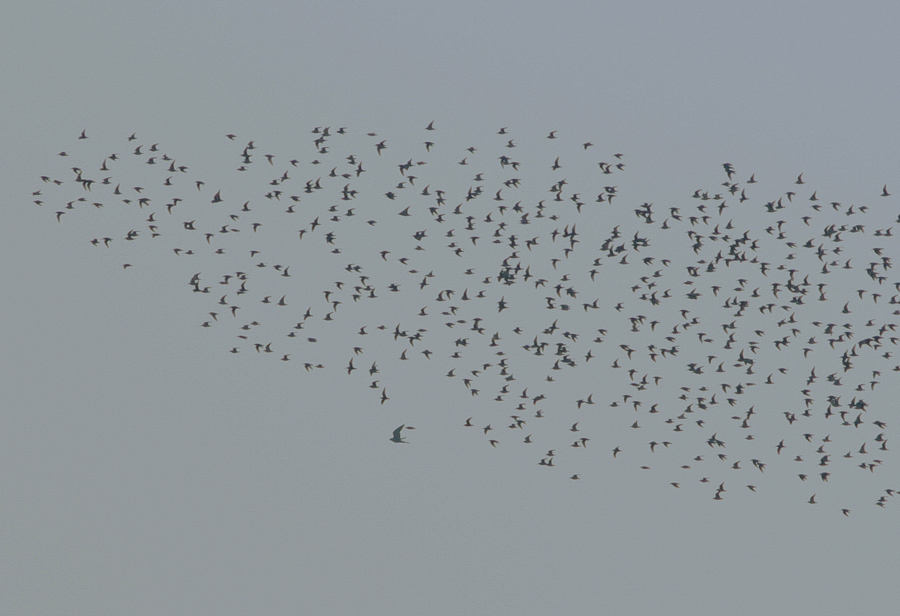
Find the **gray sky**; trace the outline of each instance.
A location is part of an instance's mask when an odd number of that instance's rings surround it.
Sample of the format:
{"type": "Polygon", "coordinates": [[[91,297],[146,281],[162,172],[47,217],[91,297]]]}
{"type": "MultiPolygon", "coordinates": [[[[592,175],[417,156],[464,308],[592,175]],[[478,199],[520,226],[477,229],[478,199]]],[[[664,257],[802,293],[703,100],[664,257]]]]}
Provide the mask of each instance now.
{"type": "Polygon", "coordinates": [[[897,177],[898,91],[894,3],[716,2],[547,3],[271,2],[12,2],[0,9],[3,235],[0,244],[2,387],[0,612],[11,614],[650,614],[886,614],[896,609],[897,501],[874,506],[886,488],[900,489],[896,462],[869,421],[857,430],[822,418],[828,394],[867,399],[866,421],[878,417],[896,430],[894,360],[861,348],[839,390],[825,380],[842,367],[818,321],[851,324],[857,341],[873,334],[866,321],[890,322],[894,274],[879,287],[864,273],[876,247],[896,255],[894,238],[874,235],[897,221],[897,177]],[[568,267],[583,278],[613,226],[652,239],[644,254],[630,249],[628,267],[605,255],[598,284],[581,279],[570,315],[544,309],[555,280],[537,294],[530,283],[485,286],[486,298],[463,305],[458,294],[476,290],[511,250],[490,244],[493,227],[479,221],[477,247],[460,215],[438,224],[421,204],[434,197],[385,198],[403,178],[396,167],[412,158],[417,195],[424,184],[447,191],[450,212],[484,171],[486,192],[471,207],[493,208],[495,190],[532,211],[559,178],[586,200],[582,216],[569,203],[556,222],[509,223],[521,242],[540,235],[541,245],[518,251],[540,274],[562,249],[548,232],[577,221],[581,242],[568,267]],[[694,190],[727,193],[726,161],[750,200],[729,196],[721,221],[760,238],[760,258],[810,276],[811,288],[794,325],[752,309],[738,323],[742,342],[764,329],[753,377],[736,370],[714,377],[734,309],[721,307],[741,276],[764,296],[787,275],[721,266],[696,282],[704,297],[687,301],[685,259],[716,257],[711,225],[697,224],[706,252],[695,256],[670,208],[695,216],[694,190]],[[636,391],[625,371],[610,368],[624,343],[648,345],[662,336],[628,331],[628,316],[643,314],[671,328],[685,308],[715,343],[701,343],[694,328],[679,338],[680,358],[652,363],[642,349],[634,369],[662,378],[662,386],[636,391]],[[520,349],[555,320],[579,333],[577,369],[549,373],[550,362],[520,349]],[[714,386],[758,382],[732,409],[724,400],[682,436],[662,421],[714,386]],[[247,270],[252,291],[235,318],[215,295],[191,293],[191,276],[218,290],[222,274],[247,270]],[[635,280],[659,268],[640,264],[645,254],[675,263],[659,280],[681,298],[654,308],[630,289],[635,280]],[[496,349],[469,328],[475,315],[499,333],[517,378],[500,404],[496,349]],[[153,208],[118,207],[96,166],[113,151],[121,157],[111,175],[136,202],[133,186],[146,186],[153,208]],[[826,276],[806,241],[838,248],[821,234],[826,224],[846,225],[838,265],[826,276]],[[159,182],[168,174],[130,152],[153,145],[188,168],[169,193],[159,182]],[[352,302],[347,263],[358,263],[379,287],[379,300],[352,302]],[[788,424],[784,412],[803,413],[803,383],[820,360],[810,423],[788,424]],[[452,288],[465,325],[447,329],[435,294],[452,288]],[[302,198],[292,219],[284,211],[291,202],[262,197],[284,170],[292,176],[283,189],[302,198]],[[500,154],[521,161],[522,188],[503,187],[500,154]],[[444,373],[481,367],[496,364],[474,378],[478,398],[444,373]],[[828,435],[832,477],[823,483],[813,453],[828,435]],[[230,224],[242,232],[205,238],[182,228],[191,219],[206,231],[230,224]],[[360,179],[329,179],[330,168],[351,173],[350,153],[368,169],[360,179]],[[397,326],[429,329],[416,345],[392,339],[397,326]],[[754,406],[752,442],[730,417],[754,406]],[[526,386],[525,430],[506,428],[526,386]],[[285,338],[307,306],[314,307],[299,341],[285,338]],[[326,154],[313,147],[316,126],[331,126],[326,154]],[[242,148],[255,140],[252,169],[238,173],[242,148]],[[89,193],[75,183],[71,165],[98,181],[89,193]],[[705,443],[714,432],[726,441],[727,462],[705,443]],[[414,425],[402,447],[387,440],[400,424],[414,425]],[[608,184],[622,194],[609,205],[592,203],[608,184]],[[793,326],[802,330],[787,351],[773,346],[793,326]],[[458,364],[450,357],[460,336],[473,340],[458,364]],[[343,302],[329,323],[324,288],[343,302]],[[654,224],[644,224],[632,211],[652,202],[654,224]],[[162,237],[152,239],[145,218],[156,209],[162,237]],[[288,307],[262,306],[260,297],[285,294],[288,307]],[[789,191],[797,193],[781,212],[764,209],[789,191]],[[819,339],[813,358],[804,361],[801,347],[811,335],[819,339]],[[319,175],[328,188],[319,196],[302,192],[319,175]],[[162,205],[176,193],[186,199],[170,217],[162,205]],[[54,213],[81,195],[89,199],[57,220],[54,213]],[[556,469],[537,465],[549,448],[557,448],[556,469]],[[339,200],[344,183],[361,192],[352,203],[339,200]],[[626,169],[603,175],[596,162],[618,162],[626,169]],[[326,226],[297,239],[317,214],[326,226]],[[708,365],[702,377],[684,369],[696,359],[708,365]],[[581,434],[592,439],[585,451],[568,447],[581,434]],[[224,220],[250,199],[253,213],[224,220]],[[782,219],[786,240],[764,230],[782,219]],[[597,328],[608,328],[608,341],[591,346],[597,328]],[[256,354],[253,343],[273,343],[274,354],[256,354]],[[878,388],[856,391],[878,369],[878,388]],[[339,255],[322,239],[329,230],[336,233],[339,255]],[[827,283],[828,302],[817,302],[817,282],[827,283]],[[578,410],[574,403],[592,393],[597,404],[578,410]],[[290,265],[291,279],[278,276],[273,264],[290,265]],[[209,202],[217,189],[226,201],[220,211],[209,202]],[[445,246],[454,240],[467,251],[458,258],[445,246]],[[424,291],[417,285],[428,270],[436,274],[424,291]],[[258,321],[245,341],[238,325],[258,321]],[[878,457],[874,473],[855,466],[878,457]],[[649,440],[673,443],[650,453],[649,440]],[[113,236],[109,249],[88,241],[113,236]],[[644,402],[635,412],[623,392],[644,402]],[[813,190],[825,207],[811,210],[813,190]],[[327,367],[307,372],[305,360],[327,367]],[[414,216],[395,216],[410,203],[414,216]]]}

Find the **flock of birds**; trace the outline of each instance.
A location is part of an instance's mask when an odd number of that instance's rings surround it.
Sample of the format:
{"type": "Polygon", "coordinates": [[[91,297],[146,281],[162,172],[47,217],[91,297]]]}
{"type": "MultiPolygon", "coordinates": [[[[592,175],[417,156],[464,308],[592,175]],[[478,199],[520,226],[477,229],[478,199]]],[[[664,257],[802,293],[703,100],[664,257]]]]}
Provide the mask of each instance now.
{"type": "MultiPolygon", "coordinates": [[[[199,324],[220,336],[229,353],[296,363],[301,373],[338,369],[371,394],[372,406],[390,404],[389,388],[414,388],[405,361],[426,367],[435,378],[456,381],[466,400],[457,425],[499,452],[510,447],[532,447],[534,464],[576,481],[609,463],[665,472],[668,487],[702,484],[711,500],[765,491],[772,475],[792,484],[807,503],[829,502],[847,517],[852,510],[833,486],[875,481],[887,464],[891,381],[898,366],[900,281],[891,275],[892,219],[879,226],[891,197],[886,185],[860,206],[831,201],[796,176],[787,190],[771,190],[726,162],[717,185],[684,192],[664,205],[641,201],[625,155],[551,132],[525,146],[505,127],[472,146],[430,124],[413,145],[345,128],[317,127],[297,151],[281,154],[229,133],[218,149],[227,168],[205,177],[158,144],[131,135],[109,149],[83,131],[58,157],[32,198],[60,223],[93,230],[92,246],[121,258],[129,274],[155,259],[174,259],[191,273],[185,286],[204,307],[199,324]]],[[[882,481],[871,500],[884,508],[900,488],[882,481]]],[[[394,429],[390,442],[407,444],[411,425],[394,429]]]]}

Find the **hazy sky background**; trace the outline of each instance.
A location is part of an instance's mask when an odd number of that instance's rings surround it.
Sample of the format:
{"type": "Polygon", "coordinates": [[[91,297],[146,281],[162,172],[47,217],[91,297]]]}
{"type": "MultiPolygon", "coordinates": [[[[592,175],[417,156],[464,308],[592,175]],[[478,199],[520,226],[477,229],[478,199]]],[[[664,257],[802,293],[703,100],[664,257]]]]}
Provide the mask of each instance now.
{"type": "MultiPolygon", "coordinates": [[[[194,266],[144,244],[129,254],[99,251],[87,242],[98,233],[88,221],[57,223],[51,209],[31,203],[42,174],[65,167],[55,153],[80,147],[127,152],[127,135],[161,144],[210,185],[240,186],[231,170],[240,148],[223,137],[229,132],[287,156],[293,146],[313,156],[311,128],[347,126],[360,144],[368,131],[393,143],[420,143],[431,120],[440,143],[498,145],[496,130],[508,125],[523,154],[553,156],[545,135],[553,129],[570,145],[592,140],[600,151],[625,153],[630,204],[688,202],[694,190],[723,182],[722,162],[734,163],[743,179],[752,172],[777,197],[803,172],[804,188],[846,203],[870,204],[872,219],[887,228],[897,217],[896,200],[877,201],[885,183],[899,195],[900,80],[896,38],[900,7],[894,2],[578,2],[566,3],[260,2],[10,2],[0,9],[0,90],[2,186],[0,395],[0,612],[7,614],[890,614],[897,610],[898,504],[879,509],[853,474],[838,488],[853,506],[850,519],[839,514],[840,503],[812,508],[787,477],[765,494],[730,491],[725,503],[669,487],[666,473],[643,474],[635,464],[613,468],[606,452],[595,451],[578,482],[536,467],[535,453],[495,449],[460,426],[474,400],[421,362],[409,362],[407,381],[390,380],[388,405],[337,368],[307,375],[298,362],[261,361],[201,327],[205,312],[186,284],[194,266]],[[387,441],[392,429],[403,422],[417,427],[403,448],[387,441]]],[[[896,464],[877,471],[879,483],[900,488],[896,464]]],[[[292,273],[325,276],[317,260],[292,265],[292,273]]],[[[890,405],[891,375],[886,373],[880,396],[890,405]]],[[[371,318],[395,325],[388,310],[371,318]]]]}

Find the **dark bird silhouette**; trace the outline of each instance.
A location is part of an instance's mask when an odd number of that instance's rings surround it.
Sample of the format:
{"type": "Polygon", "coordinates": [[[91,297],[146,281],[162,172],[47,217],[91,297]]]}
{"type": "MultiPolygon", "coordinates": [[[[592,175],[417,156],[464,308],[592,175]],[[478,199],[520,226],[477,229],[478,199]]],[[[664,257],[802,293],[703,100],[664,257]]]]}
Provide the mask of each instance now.
{"type": "Polygon", "coordinates": [[[405,424],[400,426],[393,431],[392,436],[389,440],[395,443],[402,443],[409,444],[404,437],[401,436],[401,431],[406,427],[405,424]]]}

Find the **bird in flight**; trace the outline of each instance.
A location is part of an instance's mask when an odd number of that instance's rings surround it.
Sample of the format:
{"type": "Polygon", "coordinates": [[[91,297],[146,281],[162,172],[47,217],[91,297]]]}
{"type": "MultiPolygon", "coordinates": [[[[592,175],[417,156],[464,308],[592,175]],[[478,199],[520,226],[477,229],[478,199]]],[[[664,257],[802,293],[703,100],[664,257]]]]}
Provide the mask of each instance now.
{"type": "Polygon", "coordinates": [[[395,443],[402,443],[409,444],[404,437],[401,436],[401,431],[406,427],[405,424],[400,426],[393,431],[392,436],[389,440],[395,443]]]}

